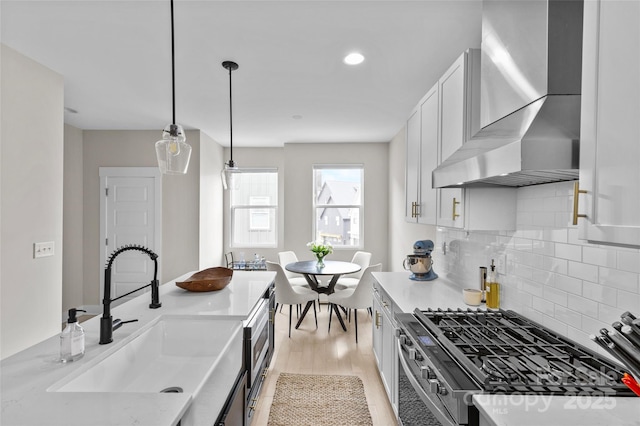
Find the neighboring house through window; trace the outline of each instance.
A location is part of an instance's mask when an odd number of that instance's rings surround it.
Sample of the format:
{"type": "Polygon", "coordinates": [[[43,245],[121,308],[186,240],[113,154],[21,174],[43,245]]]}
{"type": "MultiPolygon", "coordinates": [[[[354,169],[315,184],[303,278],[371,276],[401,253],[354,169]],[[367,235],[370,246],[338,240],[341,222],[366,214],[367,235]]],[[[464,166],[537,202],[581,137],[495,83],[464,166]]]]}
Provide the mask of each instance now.
{"type": "Polygon", "coordinates": [[[277,220],[278,198],[278,176],[277,169],[241,169],[233,173],[234,183],[230,190],[231,228],[231,247],[239,248],[246,247],[277,247],[277,220]]]}
{"type": "Polygon", "coordinates": [[[363,213],[362,193],[364,165],[315,165],[313,169],[314,209],[314,240],[326,243],[331,243],[334,247],[359,248],[363,246],[362,238],[361,217],[363,213]]]}

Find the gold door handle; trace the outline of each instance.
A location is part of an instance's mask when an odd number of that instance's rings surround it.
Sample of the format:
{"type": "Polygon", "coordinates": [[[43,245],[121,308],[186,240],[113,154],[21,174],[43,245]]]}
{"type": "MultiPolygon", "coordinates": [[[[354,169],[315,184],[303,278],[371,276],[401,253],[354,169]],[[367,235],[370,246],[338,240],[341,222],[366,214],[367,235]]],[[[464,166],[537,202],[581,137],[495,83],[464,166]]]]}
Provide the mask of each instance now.
{"type": "Polygon", "coordinates": [[[376,311],[375,316],[375,322],[376,328],[380,328],[381,324],[380,323],[381,314],[380,313],[376,311]]]}
{"type": "Polygon", "coordinates": [[[412,202],[411,213],[411,217],[413,218],[417,217],[417,202],[412,202]]]}
{"type": "Polygon", "coordinates": [[[415,205],[415,216],[417,219],[420,215],[420,203],[416,202],[415,205]]]}
{"type": "Polygon", "coordinates": [[[579,194],[584,193],[582,194],[587,193],[587,192],[588,191],[579,189],[579,182],[575,182],[574,184],[573,205],[573,219],[572,224],[577,226],[578,222],[578,218],[585,218],[588,216],[585,214],[578,214],[579,196],[579,194]]]}
{"type": "Polygon", "coordinates": [[[453,199],[452,208],[452,219],[455,221],[457,217],[461,216],[460,215],[456,213],[456,206],[461,203],[460,202],[456,200],[455,196],[453,199]]]}

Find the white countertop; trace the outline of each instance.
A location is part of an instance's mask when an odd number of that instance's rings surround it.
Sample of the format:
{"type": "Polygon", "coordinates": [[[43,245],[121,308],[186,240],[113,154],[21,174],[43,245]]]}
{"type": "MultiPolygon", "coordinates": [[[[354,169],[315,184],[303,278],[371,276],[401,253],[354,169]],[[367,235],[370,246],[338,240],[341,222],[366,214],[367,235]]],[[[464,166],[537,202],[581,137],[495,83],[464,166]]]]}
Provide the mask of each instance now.
{"type": "Polygon", "coordinates": [[[558,426],[577,425],[621,426],[640,425],[640,398],[634,397],[622,398],[608,397],[529,395],[473,395],[474,404],[491,426],[558,426]]]}
{"type": "Polygon", "coordinates": [[[396,306],[403,312],[409,313],[413,312],[416,308],[424,309],[431,308],[471,308],[475,309],[480,308],[485,308],[484,304],[477,306],[469,306],[464,303],[462,296],[462,287],[450,280],[446,276],[440,275],[437,279],[430,281],[417,281],[409,279],[411,272],[374,272],[373,276],[393,301],[396,306]]]}
{"type": "Polygon", "coordinates": [[[85,331],[85,356],[78,361],[65,364],[59,362],[59,334],[3,360],[0,364],[0,379],[2,403],[0,422],[3,426],[37,425],[96,426],[146,425],[150,426],[173,425],[178,421],[187,409],[192,396],[187,394],[109,393],[87,392],[76,393],[46,392],[48,388],[83,366],[147,324],[162,315],[210,315],[223,317],[239,328],[274,279],[276,273],[265,271],[234,271],[231,283],[225,288],[216,292],[194,293],[178,288],[175,283],[191,276],[195,270],[160,286],[160,300],[162,307],[158,309],[149,309],[150,293],[143,294],[130,301],[112,309],[113,318],[119,318],[123,320],[138,319],[137,322],[125,324],[113,333],[114,342],[108,345],[99,345],[99,315],[81,324],[85,331]]]}
{"type": "MultiPolygon", "coordinates": [[[[555,426],[578,425],[582,426],[621,425],[633,425],[640,426],[640,398],[632,397],[605,398],[538,395],[531,396],[517,395],[474,395],[473,402],[491,426],[555,426]]],[[[410,272],[374,272],[373,275],[398,309],[411,314],[416,308],[424,309],[431,308],[473,308],[485,308],[484,304],[477,307],[466,305],[462,298],[462,285],[454,282],[443,275],[433,281],[415,281],[409,279],[410,272]]]]}

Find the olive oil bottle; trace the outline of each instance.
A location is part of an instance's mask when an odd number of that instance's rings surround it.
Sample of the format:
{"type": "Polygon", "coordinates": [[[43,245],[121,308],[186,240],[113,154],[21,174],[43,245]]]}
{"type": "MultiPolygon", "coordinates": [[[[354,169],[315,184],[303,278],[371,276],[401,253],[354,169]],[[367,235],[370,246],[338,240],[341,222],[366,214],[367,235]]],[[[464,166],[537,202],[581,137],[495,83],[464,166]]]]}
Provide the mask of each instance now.
{"type": "Polygon", "coordinates": [[[489,274],[488,272],[486,283],[486,308],[496,309],[500,308],[500,286],[497,279],[497,274],[495,268],[494,260],[492,258],[489,274]]]}

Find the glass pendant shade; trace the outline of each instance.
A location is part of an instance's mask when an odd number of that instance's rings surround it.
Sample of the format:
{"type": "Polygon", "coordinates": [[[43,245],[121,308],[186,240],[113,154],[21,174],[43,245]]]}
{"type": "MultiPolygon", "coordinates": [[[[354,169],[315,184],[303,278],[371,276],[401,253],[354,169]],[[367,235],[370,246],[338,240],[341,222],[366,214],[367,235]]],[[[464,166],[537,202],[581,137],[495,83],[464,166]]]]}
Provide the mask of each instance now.
{"type": "Polygon", "coordinates": [[[182,126],[175,124],[170,124],[165,127],[162,136],[162,140],[157,141],[155,145],[158,163],[161,173],[166,174],[186,174],[190,159],[192,149],[190,145],[186,143],[186,137],[182,126]]]}
{"type": "Polygon", "coordinates": [[[239,179],[235,178],[234,176],[238,169],[232,161],[228,162],[230,163],[225,163],[225,166],[221,174],[223,189],[226,190],[230,190],[239,189],[239,179]]]}

